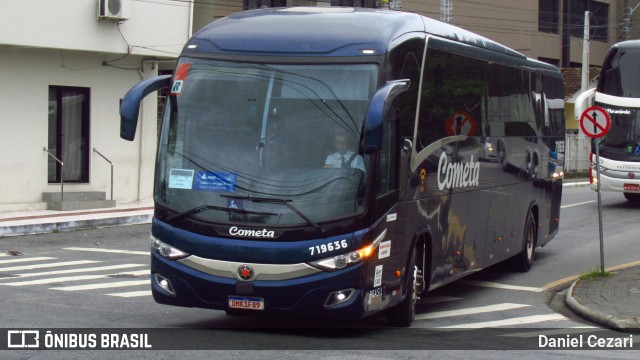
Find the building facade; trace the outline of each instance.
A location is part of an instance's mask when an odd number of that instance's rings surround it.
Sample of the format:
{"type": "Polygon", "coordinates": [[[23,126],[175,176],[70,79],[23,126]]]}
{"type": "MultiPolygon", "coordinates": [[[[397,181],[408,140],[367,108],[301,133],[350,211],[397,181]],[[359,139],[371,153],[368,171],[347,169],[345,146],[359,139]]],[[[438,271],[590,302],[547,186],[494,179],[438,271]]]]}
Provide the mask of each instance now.
{"type": "Polygon", "coordinates": [[[155,97],[148,97],[142,109],[138,134],[132,143],[119,138],[119,102],[129,88],[143,79],[156,75],[165,61],[175,59],[191,33],[192,12],[191,5],[167,0],[140,1],[120,0],[124,13],[106,13],[106,18],[98,19],[100,0],[32,0],[10,2],[0,14],[0,94],[0,126],[1,130],[0,153],[0,212],[46,209],[43,193],[61,191],[62,180],[67,200],[72,192],[104,192],[110,198],[111,166],[93,150],[100,152],[114,164],[113,200],[124,203],[148,199],[152,196],[156,138],[157,105],[155,97]]]}

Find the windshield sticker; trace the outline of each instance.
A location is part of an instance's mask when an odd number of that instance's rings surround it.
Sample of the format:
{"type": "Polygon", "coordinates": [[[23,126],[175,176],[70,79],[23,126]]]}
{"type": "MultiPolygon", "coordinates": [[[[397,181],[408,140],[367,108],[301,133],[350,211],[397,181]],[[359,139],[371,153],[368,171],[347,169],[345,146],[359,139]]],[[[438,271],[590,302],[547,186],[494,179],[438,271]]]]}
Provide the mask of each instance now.
{"type": "Polygon", "coordinates": [[[176,169],[171,169],[170,172],[168,188],[187,189],[192,189],[193,180],[194,176],[194,170],[176,169]]]}
{"type": "Polygon", "coordinates": [[[244,209],[243,201],[242,199],[238,199],[228,198],[227,201],[227,208],[232,209],[244,209]]]}
{"type": "Polygon", "coordinates": [[[174,78],[173,84],[171,88],[171,95],[180,95],[184,86],[185,81],[190,68],[190,63],[185,63],[180,65],[179,65],[175,73],[174,78]]]}
{"type": "Polygon", "coordinates": [[[389,222],[396,221],[397,217],[397,213],[392,213],[394,214],[388,214],[386,218],[386,221],[389,222]]]}
{"type": "Polygon", "coordinates": [[[237,175],[233,173],[211,172],[197,171],[195,175],[193,187],[194,190],[207,191],[214,191],[233,192],[236,188],[237,175]]]}

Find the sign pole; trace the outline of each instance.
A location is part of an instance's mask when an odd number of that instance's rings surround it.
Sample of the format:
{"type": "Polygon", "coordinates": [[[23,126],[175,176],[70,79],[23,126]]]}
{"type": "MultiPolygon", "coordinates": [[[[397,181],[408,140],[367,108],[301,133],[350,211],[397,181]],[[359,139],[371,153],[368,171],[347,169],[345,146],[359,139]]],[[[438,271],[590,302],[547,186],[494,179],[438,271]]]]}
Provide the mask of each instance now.
{"type": "Polygon", "coordinates": [[[603,276],[605,271],[604,258],[603,228],[602,213],[601,201],[600,174],[599,147],[599,143],[598,139],[594,139],[595,145],[596,158],[596,162],[595,166],[596,168],[597,190],[598,208],[599,230],[600,252],[600,271],[603,276]]]}
{"type": "Polygon", "coordinates": [[[601,195],[600,169],[599,146],[598,138],[604,136],[609,130],[611,123],[611,119],[607,111],[600,107],[596,106],[592,106],[584,111],[580,119],[580,125],[583,133],[593,139],[596,157],[595,162],[592,166],[595,167],[596,175],[596,182],[598,205],[599,234],[600,248],[600,272],[603,276],[605,271],[604,258],[603,224],[602,218],[601,195]],[[591,127],[587,125],[593,125],[591,127]]]}

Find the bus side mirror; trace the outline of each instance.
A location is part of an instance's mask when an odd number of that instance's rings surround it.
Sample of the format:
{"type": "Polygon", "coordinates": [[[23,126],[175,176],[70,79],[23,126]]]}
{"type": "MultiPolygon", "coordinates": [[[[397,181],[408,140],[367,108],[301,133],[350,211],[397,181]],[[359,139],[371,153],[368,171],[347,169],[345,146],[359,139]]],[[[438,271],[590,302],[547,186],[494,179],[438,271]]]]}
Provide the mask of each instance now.
{"type": "Polygon", "coordinates": [[[121,124],[120,125],[120,134],[121,138],[130,141],[134,140],[138,121],[139,109],[142,99],[152,92],[156,91],[159,89],[167,87],[170,85],[171,75],[163,75],[144,80],[142,81],[130,89],[122,100],[120,107],[121,124]]]}
{"type": "Polygon", "coordinates": [[[579,120],[581,118],[583,111],[590,107],[593,102],[594,95],[596,91],[596,87],[585,91],[579,94],[575,101],[574,108],[574,117],[579,120]],[[585,106],[585,101],[587,103],[585,106]]]}
{"type": "Polygon", "coordinates": [[[410,80],[396,80],[389,82],[375,93],[369,105],[365,119],[364,130],[364,149],[367,154],[375,153],[382,150],[384,133],[383,128],[384,119],[388,117],[391,104],[396,97],[403,92],[409,89],[410,85],[410,80]]]}

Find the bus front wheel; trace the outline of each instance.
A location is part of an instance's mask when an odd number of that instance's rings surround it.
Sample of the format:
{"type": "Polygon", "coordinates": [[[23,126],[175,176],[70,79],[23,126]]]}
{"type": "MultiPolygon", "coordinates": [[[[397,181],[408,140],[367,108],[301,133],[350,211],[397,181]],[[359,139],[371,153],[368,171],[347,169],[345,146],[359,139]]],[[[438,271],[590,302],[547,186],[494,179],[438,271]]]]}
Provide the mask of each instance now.
{"type": "Polygon", "coordinates": [[[422,278],[422,273],[416,263],[416,254],[417,248],[413,249],[407,272],[406,294],[404,300],[399,304],[387,310],[386,314],[388,323],[392,326],[405,327],[409,327],[415,318],[416,308],[416,304],[418,299],[419,285],[418,281],[422,278]]]}

